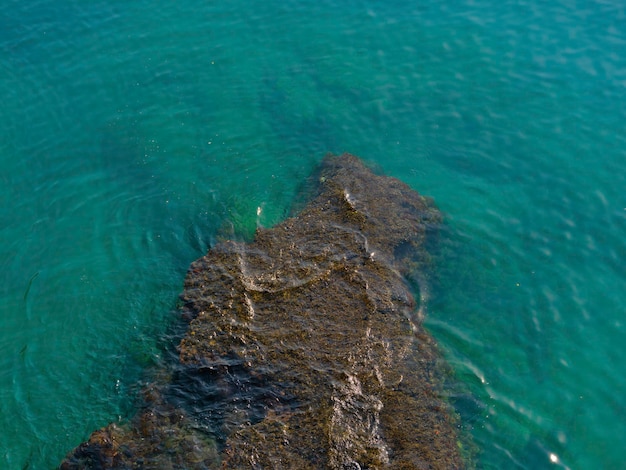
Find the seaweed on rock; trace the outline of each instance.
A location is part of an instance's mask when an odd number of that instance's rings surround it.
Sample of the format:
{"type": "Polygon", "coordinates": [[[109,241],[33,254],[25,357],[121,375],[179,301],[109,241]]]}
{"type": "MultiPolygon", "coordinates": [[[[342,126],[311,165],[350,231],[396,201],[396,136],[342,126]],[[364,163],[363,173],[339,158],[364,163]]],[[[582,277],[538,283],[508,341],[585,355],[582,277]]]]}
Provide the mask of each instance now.
{"type": "Polygon", "coordinates": [[[113,424],[96,432],[66,458],[61,468],[155,468],[378,469],[464,468],[459,449],[457,417],[442,396],[442,361],[433,340],[422,327],[416,303],[407,284],[406,275],[418,280],[427,263],[426,240],[442,220],[433,204],[397,179],[375,175],[355,156],[326,157],[317,174],[314,195],[300,213],[271,229],[259,229],[252,243],[225,241],[191,264],[184,285],[182,313],[190,324],[179,346],[179,362],[168,384],[153,388],[142,411],[124,428],[113,424]]]}

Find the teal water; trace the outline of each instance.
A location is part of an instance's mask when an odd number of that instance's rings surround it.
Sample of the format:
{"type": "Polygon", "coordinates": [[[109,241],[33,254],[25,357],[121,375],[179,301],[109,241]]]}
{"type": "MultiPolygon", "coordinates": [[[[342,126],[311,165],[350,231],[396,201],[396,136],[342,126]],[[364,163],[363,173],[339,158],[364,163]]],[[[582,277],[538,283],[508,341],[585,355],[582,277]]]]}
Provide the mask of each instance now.
{"type": "Polygon", "coordinates": [[[159,340],[176,316],[174,309],[188,263],[203,254],[221,233],[250,238],[257,225],[270,226],[286,216],[298,188],[326,152],[352,152],[435,199],[448,220],[442,235],[438,282],[434,285],[427,323],[467,392],[456,402],[480,449],[480,469],[625,468],[626,409],[621,394],[626,388],[625,340],[626,273],[620,261],[626,254],[626,12],[622,1],[459,0],[454,2],[334,1],[198,2],[5,0],[0,7],[0,354],[0,468],[52,468],[95,429],[132,413],[133,397],[147,368],[160,360],[159,340]]]}

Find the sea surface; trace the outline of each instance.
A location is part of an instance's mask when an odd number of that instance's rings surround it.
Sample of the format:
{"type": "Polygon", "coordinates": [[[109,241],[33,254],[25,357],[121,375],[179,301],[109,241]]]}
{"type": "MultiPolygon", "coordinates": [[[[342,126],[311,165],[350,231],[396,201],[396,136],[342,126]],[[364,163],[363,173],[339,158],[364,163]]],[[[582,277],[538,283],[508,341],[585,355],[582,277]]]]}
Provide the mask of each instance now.
{"type": "Polygon", "coordinates": [[[52,469],[96,428],[132,416],[135,398],[147,371],[162,360],[163,339],[177,318],[177,302],[187,266],[224,236],[250,240],[257,226],[269,227],[287,217],[298,189],[326,153],[350,152],[434,199],[445,216],[426,323],[465,391],[452,399],[480,450],[476,466],[486,469],[625,469],[624,440],[626,436],[626,129],[626,4],[620,0],[297,1],[4,0],[0,8],[0,469],[52,469]]]}

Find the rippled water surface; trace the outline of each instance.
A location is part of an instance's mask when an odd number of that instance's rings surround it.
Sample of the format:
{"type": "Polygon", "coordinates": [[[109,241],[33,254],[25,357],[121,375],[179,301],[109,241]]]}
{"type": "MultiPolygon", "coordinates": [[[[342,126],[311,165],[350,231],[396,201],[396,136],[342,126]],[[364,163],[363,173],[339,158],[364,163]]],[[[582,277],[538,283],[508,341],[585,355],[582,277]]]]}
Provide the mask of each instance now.
{"type": "Polygon", "coordinates": [[[621,263],[626,254],[626,58],[625,8],[620,1],[575,1],[345,2],[198,2],[7,0],[0,8],[0,351],[0,468],[52,468],[94,429],[129,415],[142,373],[160,359],[160,339],[176,316],[174,311],[187,265],[206,251],[221,234],[249,238],[257,225],[269,226],[285,218],[299,186],[326,152],[352,152],[435,199],[448,220],[442,234],[438,281],[434,284],[427,323],[467,392],[456,404],[481,451],[480,468],[624,468],[622,451],[626,412],[621,393],[626,388],[625,341],[626,274],[621,263]]]}

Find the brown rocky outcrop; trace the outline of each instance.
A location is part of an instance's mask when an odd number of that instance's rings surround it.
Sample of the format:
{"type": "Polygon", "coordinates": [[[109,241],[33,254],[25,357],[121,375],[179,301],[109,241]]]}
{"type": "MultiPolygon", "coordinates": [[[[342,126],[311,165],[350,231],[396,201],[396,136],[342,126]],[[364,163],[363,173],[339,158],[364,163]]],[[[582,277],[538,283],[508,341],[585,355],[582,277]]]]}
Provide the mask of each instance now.
{"type": "Polygon", "coordinates": [[[422,298],[415,301],[411,291],[424,289],[423,276],[428,259],[425,244],[440,222],[440,214],[431,203],[397,179],[375,175],[354,156],[327,157],[315,177],[310,201],[299,214],[270,229],[259,229],[252,243],[223,242],[190,266],[184,286],[182,313],[190,324],[178,348],[179,364],[170,372],[166,383],[147,388],[144,407],[128,425],[110,425],[96,432],[65,459],[61,468],[126,468],[383,469],[464,468],[459,449],[456,417],[441,394],[442,363],[433,340],[421,327],[422,298]]]}

